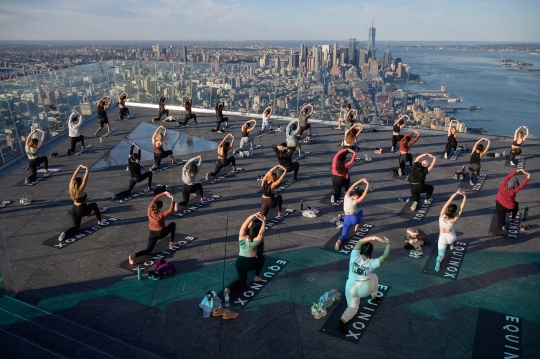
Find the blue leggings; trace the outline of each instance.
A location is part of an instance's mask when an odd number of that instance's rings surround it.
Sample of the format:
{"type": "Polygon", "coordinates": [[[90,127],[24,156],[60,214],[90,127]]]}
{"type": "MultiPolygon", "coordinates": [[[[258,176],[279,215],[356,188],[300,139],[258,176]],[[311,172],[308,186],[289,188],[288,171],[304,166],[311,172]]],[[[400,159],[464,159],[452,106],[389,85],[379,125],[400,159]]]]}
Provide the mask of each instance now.
{"type": "Polygon", "coordinates": [[[359,210],[356,214],[357,215],[345,215],[344,218],[344,224],[342,230],[342,235],[337,239],[340,241],[344,240],[346,238],[349,231],[351,227],[361,223],[363,216],[363,210],[359,210]]]}

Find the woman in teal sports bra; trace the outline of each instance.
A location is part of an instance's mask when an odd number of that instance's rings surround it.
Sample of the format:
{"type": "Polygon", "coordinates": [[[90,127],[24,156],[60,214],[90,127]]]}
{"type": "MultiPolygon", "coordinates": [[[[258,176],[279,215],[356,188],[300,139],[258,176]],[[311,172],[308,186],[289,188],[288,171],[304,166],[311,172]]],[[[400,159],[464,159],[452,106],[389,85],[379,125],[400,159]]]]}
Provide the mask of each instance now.
{"type": "Polygon", "coordinates": [[[28,167],[31,171],[31,175],[25,179],[25,184],[28,184],[36,180],[37,176],[37,168],[43,163],[45,167],[45,174],[49,174],[48,169],[48,158],[45,156],[38,157],[38,151],[44,141],[45,137],[45,133],[40,129],[36,129],[28,135],[25,147],[26,154],[29,160],[28,167]],[[39,141],[38,138],[34,138],[35,133],[39,132],[43,135],[39,141]]]}

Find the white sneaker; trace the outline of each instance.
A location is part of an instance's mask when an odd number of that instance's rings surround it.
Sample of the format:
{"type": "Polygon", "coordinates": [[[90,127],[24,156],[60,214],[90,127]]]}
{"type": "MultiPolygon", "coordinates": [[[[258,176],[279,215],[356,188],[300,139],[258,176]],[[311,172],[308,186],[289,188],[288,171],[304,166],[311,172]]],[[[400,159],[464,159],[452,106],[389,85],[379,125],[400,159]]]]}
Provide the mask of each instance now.
{"type": "Polygon", "coordinates": [[[116,193],[115,195],[114,193],[113,196],[112,195],[111,200],[115,200],[117,197],[116,193]]]}
{"type": "Polygon", "coordinates": [[[411,206],[411,210],[414,211],[415,211],[418,204],[418,202],[416,201],[414,201],[411,206]]]}
{"type": "Polygon", "coordinates": [[[445,159],[449,158],[448,157],[447,153],[445,153],[444,156],[445,159]]]}
{"type": "Polygon", "coordinates": [[[335,202],[335,198],[333,194],[331,197],[331,203],[334,204],[335,202]]]}
{"type": "Polygon", "coordinates": [[[474,186],[474,184],[472,180],[469,181],[469,182],[471,186],[474,186]]]}
{"type": "Polygon", "coordinates": [[[99,222],[97,223],[100,225],[107,225],[108,223],[106,219],[103,219],[99,222]]]}
{"type": "Polygon", "coordinates": [[[60,242],[64,240],[65,236],[65,232],[62,232],[58,238],[58,239],[60,242]]]}
{"type": "Polygon", "coordinates": [[[432,199],[425,199],[424,202],[424,204],[431,205],[432,201],[432,199]]]}
{"type": "Polygon", "coordinates": [[[512,166],[516,166],[515,165],[513,161],[511,161],[508,163],[512,166]]]}

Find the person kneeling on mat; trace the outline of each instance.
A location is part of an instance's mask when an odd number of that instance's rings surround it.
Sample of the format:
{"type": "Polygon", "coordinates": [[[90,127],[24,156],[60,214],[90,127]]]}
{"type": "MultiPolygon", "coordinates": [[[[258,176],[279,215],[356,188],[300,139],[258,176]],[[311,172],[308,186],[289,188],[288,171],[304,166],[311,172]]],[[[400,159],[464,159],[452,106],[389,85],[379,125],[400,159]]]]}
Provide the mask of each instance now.
{"type": "Polygon", "coordinates": [[[176,223],[172,222],[165,226],[165,217],[173,213],[175,204],[173,196],[168,192],[164,192],[155,196],[148,208],[148,216],[150,233],[148,239],[147,248],[129,256],[128,258],[130,265],[134,265],[134,259],[141,256],[150,255],[158,240],[165,238],[170,234],[169,250],[175,245],[176,223]],[[162,212],[163,202],[159,199],[164,196],[171,198],[171,203],[169,209],[166,211],[162,212]]]}
{"type": "Polygon", "coordinates": [[[345,293],[347,302],[347,308],[342,315],[338,327],[340,332],[344,334],[349,333],[345,325],[357,314],[361,298],[371,295],[371,301],[375,304],[381,302],[377,296],[378,290],[378,276],[372,272],[378,268],[388,259],[390,251],[390,242],[387,237],[382,238],[375,236],[360,239],[355,245],[351,252],[351,256],[349,264],[349,272],[348,279],[346,283],[345,293]],[[383,255],[376,259],[372,259],[373,246],[370,242],[375,240],[386,243],[386,247],[383,255]]]}
{"type": "Polygon", "coordinates": [[[260,212],[265,218],[271,208],[278,207],[278,216],[282,216],[282,195],[275,196],[274,191],[281,183],[286,173],[286,169],[280,165],[276,165],[268,171],[261,181],[262,193],[262,203],[260,212]],[[279,168],[280,170],[281,175],[279,177],[274,171],[279,168]]]}
{"type": "Polygon", "coordinates": [[[398,172],[399,176],[404,175],[405,164],[408,160],[412,167],[412,156],[409,152],[410,147],[418,141],[420,135],[418,131],[414,131],[409,133],[405,137],[400,140],[400,146],[399,167],[398,172]],[[417,136],[411,140],[413,133],[417,136]]]}
{"type": "Polygon", "coordinates": [[[416,158],[412,168],[408,179],[411,184],[410,186],[411,194],[413,201],[411,208],[412,211],[415,211],[420,201],[420,194],[426,193],[426,197],[424,203],[429,205],[433,202],[430,198],[434,190],[434,186],[425,184],[425,180],[427,175],[434,167],[436,162],[436,158],[432,155],[428,153],[420,155],[416,158]],[[433,158],[431,164],[426,160],[420,161],[423,157],[427,157],[433,158]]]}
{"type": "Polygon", "coordinates": [[[242,135],[240,143],[239,148],[235,150],[232,151],[233,155],[242,150],[245,145],[250,144],[250,151],[254,150],[253,149],[253,137],[250,136],[250,132],[254,130],[256,125],[256,121],[255,119],[251,119],[243,124],[241,130],[242,135]],[[253,124],[250,128],[250,123],[254,123],[253,124]]]}
{"type": "Polygon", "coordinates": [[[228,129],[228,117],[224,117],[223,114],[223,109],[224,107],[223,100],[219,100],[216,104],[215,108],[216,116],[216,127],[211,130],[213,132],[218,131],[216,132],[222,133],[221,127],[221,123],[225,123],[226,128],[228,129]]]}
{"type": "Polygon", "coordinates": [[[300,139],[305,129],[309,130],[308,131],[308,135],[305,140],[310,140],[311,138],[311,125],[307,123],[309,118],[313,115],[314,111],[314,107],[310,104],[307,104],[302,107],[301,112],[299,119],[298,118],[300,127],[297,135],[299,139],[300,139]],[[308,108],[309,106],[312,110],[308,113],[309,109],[308,108]]]}
{"type": "Polygon", "coordinates": [[[198,156],[191,159],[185,164],[182,170],[182,181],[184,182],[182,190],[182,202],[177,203],[177,208],[174,209],[178,212],[178,207],[187,206],[189,202],[190,195],[194,193],[199,192],[200,196],[200,203],[206,200],[203,193],[203,188],[201,182],[197,183],[196,178],[201,166],[202,162],[202,155],[198,155],[198,156]]]}
{"type": "Polygon", "coordinates": [[[287,147],[296,149],[297,147],[299,155],[301,155],[301,146],[298,140],[297,133],[298,135],[299,127],[299,121],[297,118],[296,120],[292,120],[287,126],[285,132],[286,137],[287,147]]]}
{"type": "Polygon", "coordinates": [[[440,212],[439,223],[440,231],[438,243],[438,254],[435,266],[435,271],[439,272],[440,268],[440,264],[444,258],[447,245],[450,245],[450,249],[454,250],[453,244],[457,238],[453,227],[457,219],[461,217],[466,201],[466,193],[458,189],[449,199],[445,204],[440,212]],[[457,205],[451,203],[457,195],[462,195],[463,199],[459,211],[458,210],[457,205]]]}
{"type": "Polygon", "coordinates": [[[127,92],[123,92],[119,97],[118,99],[119,109],[119,115],[117,121],[122,120],[123,120],[125,116],[129,117],[130,116],[129,109],[125,105],[128,99],[128,95],[127,92]]]}
{"type": "Polygon", "coordinates": [[[171,159],[171,164],[175,164],[175,162],[172,150],[163,150],[163,142],[165,141],[167,133],[167,129],[163,126],[159,126],[152,137],[152,142],[154,149],[154,159],[155,163],[150,169],[150,171],[154,171],[160,167],[161,161],[163,158],[170,157],[171,159]],[[163,132],[159,131],[163,130],[163,132]]]}
{"type": "Polygon", "coordinates": [[[471,186],[474,186],[474,182],[473,180],[475,170],[478,178],[480,174],[481,164],[481,159],[487,152],[490,146],[490,140],[486,138],[482,138],[476,142],[472,150],[469,167],[469,182],[471,186]],[[486,140],[487,144],[485,147],[481,142],[486,140]]]}
{"type": "Polygon", "coordinates": [[[28,135],[25,148],[26,154],[28,157],[28,167],[31,171],[31,175],[25,179],[25,184],[28,184],[36,180],[37,176],[37,169],[43,162],[45,167],[45,174],[48,175],[49,174],[48,167],[48,158],[45,156],[38,157],[38,150],[42,145],[45,139],[45,133],[40,129],[36,129],[28,135]],[[33,138],[36,132],[40,132],[42,136],[40,140],[33,138]]]}
{"type": "Polygon", "coordinates": [[[157,117],[153,119],[152,120],[153,123],[158,122],[160,121],[162,116],[165,115],[166,117],[166,119],[169,115],[169,110],[165,108],[168,99],[166,95],[162,95],[159,100],[159,112],[158,117],[157,117]]]}
{"type": "Polygon", "coordinates": [[[366,196],[369,190],[369,182],[364,177],[351,186],[346,193],[343,202],[345,216],[343,222],[342,235],[338,239],[335,245],[335,250],[339,251],[342,241],[346,238],[349,231],[352,226],[355,225],[354,231],[357,232],[363,217],[363,210],[357,210],[357,206],[366,196]],[[365,183],[366,185],[365,189],[354,189],[361,183],[365,183]]]}
{"type": "Polygon", "coordinates": [[[95,133],[95,137],[98,137],[99,132],[102,130],[104,125],[106,124],[107,126],[108,133],[110,133],[110,128],[109,121],[107,115],[107,110],[111,107],[113,102],[111,97],[109,96],[103,96],[98,102],[97,107],[97,111],[99,123],[99,127],[97,131],[95,133]],[[110,103],[106,104],[105,99],[109,98],[109,102],[110,103]]]}
{"type": "Polygon", "coordinates": [[[496,208],[498,224],[499,228],[506,232],[505,219],[506,221],[506,213],[510,212],[512,213],[511,222],[516,222],[516,218],[519,208],[519,204],[515,199],[517,194],[528,182],[531,175],[523,169],[519,169],[512,172],[507,175],[500,184],[496,198],[496,208]],[[520,183],[517,177],[513,177],[521,172],[528,177],[520,183]]]}
{"type": "Polygon", "coordinates": [[[76,143],[81,141],[81,148],[83,149],[85,148],[84,143],[84,136],[80,134],[80,127],[83,121],[82,116],[79,112],[75,111],[70,115],[68,122],[68,129],[69,135],[71,142],[70,148],[68,151],[68,155],[72,155],[75,154],[76,143]]]}
{"type": "Polygon", "coordinates": [[[341,188],[345,187],[346,192],[348,190],[350,185],[349,168],[353,165],[356,158],[356,152],[350,148],[338,151],[334,157],[332,164],[332,184],[334,189],[334,193],[331,198],[331,204],[335,203],[335,201],[340,199],[341,195],[341,188]],[[351,153],[352,157],[350,161],[345,162],[347,154],[347,152],[351,153]]]}
{"type": "Polygon", "coordinates": [[[141,172],[141,167],[140,163],[141,155],[141,148],[134,142],[131,147],[130,152],[128,159],[128,166],[131,176],[130,182],[127,190],[114,194],[111,198],[111,200],[115,200],[118,196],[125,197],[130,195],[132,191],[136,184],[143,181],[148,178],[148,189],[150,189],[152,185],[152,179],[153,173],[150,171],[148,171],[143,174],[141,172]],[[133,154],[134,147],[138,147],[138,151],[137,155],[133,154]]]}
{"type": "Polygon", "coordinates": [[[192,104],[193,100],[189,98],[186,98],[184,102],[185,116],[184,121],[182,122],[178,121],[178,125],[181,126],[185,126],[191,118],[194,120],[195,124],[197,124],[196,114],[192,114],[192,104]]]}
{"type": "Polygon", "coordinates": [[[404,115],[395,121],[393,128],[392,145],[390,152],[394,153],[395,152],[395,148],[398,142],[402,141],[401,140],[404,136],[400,134],[400,132],[410,119],[409,115],[404,115]],[[406,120],[403,119],[406,118],[406,120]]]}
{"type": "Polygon", "coordinates": [[[206,174],[205,180],[209,182],[209,177],[211,176],[215,178],[218,175],[222,168],[232,164],[232,170],[236,171],[235,159],[234,155],[227,158],[228,152],[234,145],[234,136],[229,133],[224,138],[218,146],[217,150],[218,154],[218,160],[215,164],[215,170],[212,172],[206,174]],[[228,137],[231,137],[231,142],[226,141],[228,137]]]}
{"type": "MultiPolygon", "coordinates": [[[[279,164],[284,168],[286,172],[293,172],[293,179],[294,181],[298,180],[297,176],[300,166],[299,162],[292,162],[292,155],[295,151],[294,147],[287,147],[287,143],[283,143],[279,145],[271,145],[278,159],[279,164]]],[[[276,172],[277,176],[282,176],[279,168],[276,172]]]]}

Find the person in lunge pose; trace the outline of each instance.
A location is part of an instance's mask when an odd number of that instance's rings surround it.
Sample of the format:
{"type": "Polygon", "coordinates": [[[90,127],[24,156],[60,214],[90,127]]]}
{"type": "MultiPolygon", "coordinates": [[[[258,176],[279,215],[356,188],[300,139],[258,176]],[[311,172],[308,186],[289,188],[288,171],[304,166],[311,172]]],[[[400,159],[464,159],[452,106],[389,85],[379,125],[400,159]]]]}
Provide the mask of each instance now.
{"type": "Polygon", "coordinates": [[[43,163],[45,167],[45,174],[49,175],[48,166],[48,158],[45,156],[38,157],[38,150],[42,145],[45,139],[45,133],[40,129],[36,129],[29,134],[26,141],[25,150],[28,157],[28,167],[31,171],[31,175],[25,179],[25,184],[28,184],[36,180],[37,176],[37,168],[43,163]],[[37,131],[41,133],[41,139],[33,138],[37,131]]]}
{"type": "Polygon", "coordinates": [[[170,163],[174,164],[175,162],[172,150],[165,151],[163,148],[163,143],[165,140],[167,132],[166,128],[162,126],[159,126],[152,137],[152,142],[154,149],[154,158],[155,164],[151,167],[150,171],[158,169],[160,165],[163,158],[170,157],[172,162],[170,163]],[[163,129],[163,132],[159,131],[163,129]]]}
{"type": "Polygon", "coordinates": [[[400,141],[400,147],[399,166],[398,173],[400,177],[404,174],[405,164],[408,160],[410,166],[412,166],[412,156],[409,152],[410,147],[418,141],[420,135],[418,131],[413,131],[409,133],[404,137],[400,141]],[[414,133],[417,136],[413,139],[410,139],[414,133]]]}
{"type": "Polygon", "coordinates": [[[280,195],[275,196],[274,193],[275,190],[281,183],[286,174],[286,169],[280,165],[276,165],[268,171],[261,181],[262,193],[262,203],[260,212],[265,218],[271,208],[272,209],[278,206],[278,216],[282,216],[282,196],[280,195]],[[278,177],[277,173],[275,172],[279,167],[281,175],[278,177]]]}
{"type": "Polygon", "coordinates": [[[344,209],[344,215],[342,233],[335,245],[335,250],[339,251],[342,241],[346,238],[350,228],[354,225],[355,232],[359,230],[359,226],[363,217],[363,210],[357,210],[357,206],[367,195],[369,188],[369,182],[364,177],[351,186],[346,192],[343,203],[344,209]],[[365,183],[366,185],[365,189],[354,189],[361,183],[365,183]]]}
{"type": "Polygon", "coordinates": [[[148,171],[143,174],[141,172],[141,167],[140,163],[141,155],[141,149],[136,143],[132,143],[128,160],[128,166],[131,176],[131,178],[129,182],[128,189],[113,195],[110,200],[114,200],[118,197],[126,197],[130,195],[132,191],[136,184],[145,180],[148,179],[148,189],[151,189],[152,185],[152,177],[153,173],[150,171],[148,171]],[[135,154],[133,153],[134,147],[137,147],[139,153],[135,154]]]}
{"type": "Polygon", "coordinates": [[[61,233],[58,239],[60,242],[67,238],[71,238],[79,233],[79,232],[83,216],[95,215],[98,221],[98,225],[106,225],[107,221],[101,218],[101,214],[107,209],[104,207],[100,207],[95,203],[86,204],[87,195],[85,191],[88,182],[89,174],[89,170],[87,166],[79,165],[75,171],[70,181],[69,188],[70,197],[74,202],[70,213],[72,221],[72,226],[66,231],[61,233]],[[85,169],[85,174],[83,178],[78,176],[81,169],[85,169]]]}
{"type": "Polygon", "coordinates": [[[452,119],[449,124],[448,133],[448,140],[445,149],[445,153],[444,158],[446,159],[450,156],[450,152],[451,150],[456,151],[458,145],[457,140],[457,139],[459,132],[458,130],[459,126],[459,121],[455,119],[452,119]],[[453,123],[455,123],[455,126],[452,126],[453,123]]]}
{"type": "Polygon", "coordinates": [[[68,122],[68,129],[69,135],[71,142],[70,148],[68,151],[68,155],[72,155],[75,154],[76,143],[81,141],[81,148],[83,149],[85,148],[84,143],[84,136],[80,134],[80,127],[83,121],[82,116],[79,112],[75,111],[70,115],[68,122]]]}
{"type": "Polygon", "coordinates": [[[268,106],[264,111],[262,115],[262,125],[261,132],[259,133],[263,133],[267,127],[270,131],[272,131],[273,120],[270,120],[271,115],[272,117],[273,111],[271,106],[268,106]]]}
{"type": "Polygon", "coordinates": [[[375,236],[360,239],[353,248],[349,264],[349,272],[348,279],[346,283],[345,292],[347,303],[347,308],[342,315],[338,325],[339,331],[344,334],[349,333],[345,325],[357,314],[361,298],[371,295],[371,302],[377,304],[381,300],[377,297],[378,289],[378,276],[372,272],[378,268],[388,259],[390,251],[390,240],[386,237],[382,238],[375,236]],[[386,245],[383,255],[376,259],[372,259],[373,245],[371,242],[376,240],[385,243],[386,245]]]}
{"type": "Polygon", "coordinates": [[[472,150],[469,167],[469,172],[470,186],[474,186],[473,177],[475,170],[477,174],[477,178],[480,174],[481,164],[481,159],[487,152],[490,146],[490,141],[486,138],[482,138],[476,142],[472,150]],[[481,142],[486,140],[487,144],[485,147],[481,142]]]}
{"type": "Polygon", "coordinates": [[[440,268],[440,264],[444,258],[447,245],[450,245],[450,249],[453,250],[454,248],[453,244],[457,238],[453,227],[458,218],[461,217],[466,201],[466,193],[458,189],[448,200],[443,207],[440,213],[439,222],[440,233],[438,243],[438,254],[435,266],[435,271],[439,272],[440,268]],[[462,195],[463,199],[458,212],[458,206],[452,203],[452,202],[457,195],[462,195]]]}
{"type": "Polygon", "coordinates": [[[182,202],[177,203],[177,207],[187,206],[189,202],[190,195],[194,193],[199,192],[200,196],[200,202],[207,200],[204,196],[202,184],[196,181],[196,177],[199,172],[202,162],[202,155],[198,155],[198,156],[191,159],[185,164],[182,170],[182,181],[184,182],[182,190],[182,202]]]}
{"type": "Polygon", "coordinates": [[[350,178],[348,173],[349,169],[354,163],[356,159],[356,155],[355,151],[349,148],[338,151],[334,157],[332,164],[332,184],[334,189],[334,193],[331,198],[331,204],[340,199],[341,195],[341,188],[345,186],[345,191],[348,191],[350,183],[350,178]],[[346,160],[347,152],[351,153],[352,155],[351,159],[347,163],[346,160]]]}
{"type": "Polygon", "coordinates": [[[338,127],[333,128],[336,129],[340,130],[341,128],[341,123],[346,119],[348,114],[351,110],[351,106],[350,104],[344,105],[346,104],[342,104],[340,107],[340,112],[338,120],[338,127]]]}
{"type": "Polygon", "coordinates": [[[346,146],[350,147],[355,150],[357,148],[357,144],[358,138],[361,133],[363,129],[363,125],[361,124],[355,124],[347,130],[344,136],[344,140],[342,141],[341,146],[346,146]]]}
{"type": "Polygon", "coordinates": [[[515,170],[507,175],[500,184],[496,198],[496,208],[498,224],[498,227],[505,231],[506,231],[505,225],[506,213],[511,212],[511,222],[516,222],[516,216],[519,209],[519,205],[515,198],[517,194],[528,182],[530,178],[530,174],[522,169],[515,170]],[[520,183],[517,177],[515,177],[520,171],[528,177],[520,183]]]}
{"type": "Polygon", "coordinates": [[[294,149],[298,148],[299,155],[301,155],[301,146],[298,140],[297,133],[298,135],[299,127],[299,121],[298,119],[296,120],[292,120],[288,125],[286,128],[285,133],[286,137],[287,147],[294,148],[294,149]]]}
{"type": "Polygon", "coordinates": [[[150,233],[148,239],[147,248],[134,254],[129,255],[128,259],[130,264],[133,265],[135,258],[146,255],[150,255],[158,240],[162,239],[170,235],[169,250],[175,245],[176,223],[172,222],[165,226],[165,217],[173,213],[175,204],[173,196],[168,192],[164,192],[155,196],[148,208],[148,216],[150,233]],[[163,202],[159,199],[164,196],[170,197],[171,203],[169,209],[162,212],[163,202]]]}
{"type": "Polygon", "coordinates": [[[185,126],[190,119],[194,119],[195,124],[197,124],[196,114],[192,114],[192,104],[193,100],[189,98],[186,98],[184,102],[185,116],[184,121],[182,122],[178,121],[178,125],[185,126]]]}
{"type": "Polygon", "coordinates": [[[528,137],[529,135],[529,131],[527,126],[521,126],[517,129],[516,129],[510,152],[510,165],[515,166],[514,160],[516,156],[520,155],[522,153],[521,146],[528,137]],[[523,131],[524,129],[526,133],[523,131]]]}
{"type": "Polygon", "coordinates": [[[159,113],[157,118],[152,119],[152,122],[159,122],[161,119],[162,115],[166,115],[166,119],[169,115],[169,110],[165,108],[168,99],[166,95],[162,95],[159,100],[159,113]]]}
{"type": "Polygon", "coordinates": [[[410,173],[408,180],[411,184],[410,186],[411,194],[413,202],[411,206],[411,210],[415,211],[420,201],[420,194],[426,193],[426,197],[423,204],[430,204],[433,202],[430,198],[435,188],[431,185],[425,184],[425,180],[428,173],[432,171],[434,167],[436,162],[436,158],[431,154],[427,153],[421,155],[416,158],[410,173]],[[425,157],[430,157],[432,160],[431,165],[427,160],[419,161],[425,157]]]}
{"type": "MultiPolygon", "coordinates": [[[[284,172],[293,172],[293,180],[296,181],[298,180],[297,176],[300,166],[299,162],[292,162],[292,155],[295,151],[294,147],[287,147],[287,143],[283,143],[279,145],[271,145],[278,159],[279,165],[286,170],[284,172]]],[[[277,176],[281,177],[281,170],[279,167],[276,171],[277,176]]]]}
{"type": "Polygon", "coordinates": [[[99,127],[97,131],[95,133],[95,137],[98,137],[98,133],[103,129],[103,125],[106,124],[108,132],[110,132],[110,127],[109,122],[106,111],[111,107],[112,103],[113,102],[111,97],[109,96],[103,96],[98,102],[97,107],[97,111],[99,123],[99,127]],[[109,98],[109,102],[110,103],[106,104],[105,99],[109,98]]]}
{"type": "Polygon", "coordinates": [[[129,109],[125,105],[128,99],[128,95],[127,92],[122,92],[124,93],[121,93],[118,100],[119,106],[119,115],[117,120],[123,120],[125,116],[127,116],[126,121],[129,116],[130,116],[129,109]]]}
{"type": "Polygon", "coordinates": [[[255,119],[251,119],[243,124],[241,130],[242,135],[240,143],[239,148],[235,150],[232,151],[233,155],[242,150],[245,145],[250,144],[250,151],[254,150],[253,149],[253,139],[250,135],[250,131],[251,133],[255,128],[256,124],[256,120],[255,119]],[[251,128],[250,124],[252,124],[251,128]]]}
{"type": "Polygon", "coordinates": [[[234,145],[234,136],[229,133],[224,138],[218,146],[217,150],[218,154],[218,160],[215,164],[215,170],[212,172],[206,174],[205,180],[208,181],[210,176],[214,177],[214,179],[218,175],[222,168],[232,164],[232,170],[236,171],[235,157],[231,156],[227,158],[228,152],[234,145]],[[231,142],[226,141],[230,136],[231,142]]]}
{"type": "Polygon", "coordinates": [[[358,116],[357,111],[356,109],[352,109],[347,113],[344,121],[345,131],[349,130],[349,129],[355,125],[356,120],[358,116]]]}
{"type": "Polygon", "coordinates": [[[228,129],[228,117],[224,117],[223,114],[223,109],[224,105],[223,100],[219,100],[216,104],[215,108],[216,116],[216,128],[212,128],[212,132],[218,131],[216,132],[222,133],[221,128],[221,123],[225,123],[226,128],[228,129]]]}
{"type": "Polygon", "coordinates": [[[397,119],[394,124],[393,128],[392,145],[390,152],[395,152],[395,148],[397,144],[398,143],[399,143],[404,136],[400,134],[400,132],[410,119],[409,115],[404,115],[397,119]]]}
{"type": "Polygon", "coordinates": [[[308,132],[308,135],[305,140],[307,140],[311,139],[311,125],[307,123],[309,118],[313,115],[314,111],[313,105],[309,104],[305,104],[302,108],[300,112],[299,123],[300,128],[297,134],[298,138],[300,139],[303,133],[307,128],[308,132]],[[308,109],[311,108],[311,111],[308,109]]]}

